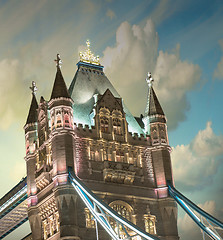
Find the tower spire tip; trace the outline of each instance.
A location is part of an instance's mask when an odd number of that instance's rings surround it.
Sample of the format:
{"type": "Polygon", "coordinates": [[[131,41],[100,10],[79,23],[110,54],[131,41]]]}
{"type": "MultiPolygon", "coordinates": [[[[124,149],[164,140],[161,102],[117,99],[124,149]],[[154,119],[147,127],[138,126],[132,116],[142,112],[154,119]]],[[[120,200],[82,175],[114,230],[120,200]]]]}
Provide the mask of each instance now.
{"type": "Polygon", "coordinates": [[[35,81],[32,81],[32,86],[28,88],[32,89],[31,90],[33,95],[37,95],[36,94],[37,89],[35,81]]]}
{"type": "Polygon", "coordinates": [[[56,66],[57,68],[61,68],[62,61],[60,57],[60,55],[58,52],[57,57],[54,61],[56,62],[56,66]]]}
{"type": "Polygon", "coordinates": [[[151,72],[148,72],[147,76],[146,81],[149,87],[152,87],[153,85],[154,79],[152,77],[151,72]]]}

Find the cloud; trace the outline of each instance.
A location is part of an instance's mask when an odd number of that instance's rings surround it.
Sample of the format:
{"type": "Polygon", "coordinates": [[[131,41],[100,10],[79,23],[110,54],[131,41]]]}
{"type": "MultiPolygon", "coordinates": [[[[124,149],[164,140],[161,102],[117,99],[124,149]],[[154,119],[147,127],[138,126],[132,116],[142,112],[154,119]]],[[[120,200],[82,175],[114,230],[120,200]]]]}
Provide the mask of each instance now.
{"type": "MultiPolygon", "coordinates": [[[[181,240],[202,239],[202,234],[199,228],[195,222],[186,214],[183,217],[178,219],[178,226],[180,237],[181,240]]],[[[213,201],[206,201],[206,202],[202,204],[198,204],[198,206],[210,214],[214,216],[218,215],[217,214],[216,205],[215,201],[211,200],[213,201]]]]}
{"type": "Polygon", "coordinates": [[[52,88],[52,85],[54,80],[53,71],[55,72],[54,64],[49,64],[52,65],[51,74],[49,74],[49,66],[45,65],[43,68],[44,62],[44,56],[41,52],[41,48],[37,47],[36,43],[28,44],[21,48],[17,58],[7,58],[0,60],[0,99],[1,103],[0,114],[0,130],[7,130],[12,124],[16,122],[20,124],[21,129],[25,123],[31,101],[31,91],[28,89],[32,81],[36,81],[39,92],[38,90],[37,94],[37,101],[39,100],[40,94],[45,96],[46,98],[52,88]],[[46,79],[49,79],[49,75],[52,75],[51,79],[46,81],[46,79]],[[39,54],[36,54],[39,49],[39,54]]]}
{"type": "Polygon", "coordinates": [[[116,45],[113,47],[108,47],[103,51],[104,57],[100,60],[105,67],[106,74],[110,80],[113,84],[129,107],[131,111],[138,115],[143,111],[146,104],[146,98],[147,90],[145,90],[146,86],[145,78],[148,70],[154,68],[157,55],[158,40],[158,36],[156,32],[153,23],[149,19],[143,29],[140,26],[136,25],[131,26],[128,22],[123,22],[117,30],[116,35],[116,45]],[[136,101],[137,98],[139,101],[136,101]],[[139,99],[139,95],[141,98],[139,99]]]}
{"type": "Polygon", "coordinates": [[[0,29],[1,33],[4,33],[0,39],[0,41],[1,45],[6,44],[11,41],[15,37],[16,37],[28,27],[38,14],[40,12],[41,12],[46,2],[47,1],[42,1],[37,3],[36,1],[21,1],[17,2],[8,0],[4,3],[6,4],[2,4],[0,10],[0,21],[5,23],[0,25],[0,29]]]}
{"type": "Polygon", "coordinates": [[[151,16],[151,18],[154,22],[157,25],[161,23],[165,20],[167,19],[175,13],[179,4],[178,2],[174,2],[174,4],[173,5],[173,1],[169,0],[161,0],[156,6],[152,12],[150,16],[151,16]]]}
{"type": "Polygon", "coordinates": [[[206,128],[204,130],[200,130],[190,144],[186,145],[178,145],[174,148],[171,156],[173,164],[173,170],[175,181],[182,190],[185,189],[185,190],[199,188],[206,185],[210,185],[218,169],[220,163],[219,158],[223,153],[223,147],[222,149],[223,141],[223,135],[215,135],[211,127],[211,122],[207,122],[206,128]]]}
{"type": "MultiPolygon", "coordinates": [[[[185,119],[185,113],[189,108],[189,104],[186,97],[186,92],[194,88],[196,84],[200,79],[200,70],[198,66],[180,59],[179,46],[171,53],[160,51],[158,54],[158,35],[151,19],[148,19],[145,25],[131,25],[127,22],[123,22],[116,31],[116,46],[108,47],[103,51],[104,55],[101,61],[105,67],[105,71],[109,78],[125,101],[134,115],[139,115],[144,112],[147,100],[147,86],[145,79],[148,71],[151,71],[155,78],[155,82],[154,87],[162,106],[167,115],[169,129],[177,128],[177,124],[185,119]]],[[[4,103],[4,107],[0,111],[0,119],[6,123],[1,125],[0,129],[7,129],[14,120],[24,123],[27,115],[30,102],[26,100],[31,96],[28,90],[28,86],[32,80],[36,81],[39,90],[37,94],[43,95],[47,99],[52,88],[54,77],[53,59],[57,52],[61,53],[62,59],[64,61],[63,68],[64,78],[68,80],[68,85],[74,73],[73,65],[66,62],[73,62],[73,54],[69,49],[77,49],[80,41],[81,35],[76,35],[80,26],[70,31],[70,25],[58,22],[60,30],[54,31],[39,42],[34,41],[30,41],[19,47],[15,44],[15,49],[12,49],[14,58],[7,57],[1,60],[0,66],[1,71],[0,76],[0,82],[4,82],[5,87],[11,89],[17,89],[9,94],[0,95],[0,100],[4,103]],[[14,75],[13,79],[9,82],[5,80],[9,71],[14,75]],[[18,61],[11,65],[14,60],[18,61]],[[25,104],[18,104],[24,101],[25,104]],[[5,68],[2,64],[7,64],[5,68]]],[[[83,25],[83,29],[88,29],[90,20],[92,16],[90,14],[87,21],[82,21],[83,25]]],[[[75,54],[76,60],[78,55],[75,54]]]]}
{"type": "Polygon", "coordinates": [[[111,20],[116,17],[115,13],[113,13],[115,12],[110,9],[108,9],[106,13],[106,16],[110,18],[111,20]]]}
{"type": "Polygon", "coordinates": [[[192,149],[194,153],[198,156],[203,157],[211,157],[209,156],[215,157],[220,155],[223,154],[223,147],[222,149],[223,143],[223,137],[222,135],[218,136],[215,135],[211,126],[212,124],[211,122],[207,122],[207,125],[205,130],[200,130],[194,140],[192,144],[192,149]]]}
{"type": "Polygon", "coordinates": [[[16,119],[21,116],[21,109],[23,108],[23,104],[19,101],[24,98],[23,97],[25,93],[24,90],[23,72],[23,68],[21,67],[20,62],[16,59],[4,59],[0,61],[0,93],[1,99],[0,97],[1,102],[0,115],[0,129],[7,129],[11,124],[16,119]]]}
{"type": "Polygon", "coordinates": [[[168,125],[169,129],[176,128],[179,122],[183,121],[186,117],[185,113],[189,108],[190,106],[187,100],[186,95],[187,92],[195,88],[196,84],[200,81],[201,73],[199,66],[180,59],[180,45],[178,44],[171,54],[169,53],[161,51],[159,53],[154,72],[154,77],[155,81],[156,91],[164,109],[166,113],[168,121],[168,125]]]}
{"type": "Polygon", "coordinates": [[[105,71],[109,78],[126,102],[133,114],[140,115],[145,109],[147,98],[147,86],[145,80],[148,71],[152,72],[155,80],[154,87],[162,106],[167,114],[169,130],[176,128],[179,122],[185,120],[185,113],[189,108],[189,104],[186,97],[186,93],[194,88],[199,81],[200,81],[201,73],[199,66],[180,59],[180,47],[179,45],[170,53],[162,51],[158,51],[158,35],[151,19],[148,19],[145,26],[135,25],[131,26],[128,22],[123,22],[116,31],[116,45],[113,47],[106,47],[102,61],[105,67],[105,71]]]}
{"type": "MultiPolygon", "coordinates": [[[[213,77],[217,79],[223,80],[223,56],[222,56],[220,61],[217,66],[217,67],[214,71],[213,77]]],[[[219,42],[220,45],[223,52],[223,40],[222,38],[219,42]]]]}

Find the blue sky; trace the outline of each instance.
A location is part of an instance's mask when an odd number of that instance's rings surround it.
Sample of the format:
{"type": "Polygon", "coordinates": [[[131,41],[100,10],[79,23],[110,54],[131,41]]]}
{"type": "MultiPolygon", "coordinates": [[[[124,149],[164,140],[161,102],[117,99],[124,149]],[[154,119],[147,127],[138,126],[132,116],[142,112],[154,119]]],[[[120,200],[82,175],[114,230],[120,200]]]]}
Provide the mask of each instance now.
{"type": "MultiPolygon", "coordinates": [[[[155,80],[154,87],[168,120],[169,138],[170,144],[173,148],[172,156],[174,177],[177,188],[195,202],[220,219],[223,211],[222,199],[223,195],[222,181],[223,161],[223,129],[222,124],[223,110],[222,106],[223,72],[223,4],[221,0],[175,1],[171,0],[159,1],[109,0],[105,1],[95,0],[72,1],[66,0],[24,1],[0,0],[0,99],[1,103],[0,114],[0,138],[1,164],[0,175],[2,182],[7,183],[0,185],[1,197],[25,175],[25,163],[24,159],[25,151],[23,126],[26,120],[31,99],[29,88],[32,80],[36,81],[38,88],[37,99],[42,95],[49,99],[55,75],[55,65],[53,61],[59,51],[63,61],[62,71],[68,86],[75,73],[78,60],[78,52],[84,47],[86,39],[90,39],[92,51],[101,57],[101,61],[105,68],[105,73],[121,95],[132,113],[137,116],[145,110],[147,92],[145,79],[147,72],[151,71],[155,80]]],[[[200,232],[181,211],[179,217],[179,230],[182,240],[202,238],[200,232]]]]}

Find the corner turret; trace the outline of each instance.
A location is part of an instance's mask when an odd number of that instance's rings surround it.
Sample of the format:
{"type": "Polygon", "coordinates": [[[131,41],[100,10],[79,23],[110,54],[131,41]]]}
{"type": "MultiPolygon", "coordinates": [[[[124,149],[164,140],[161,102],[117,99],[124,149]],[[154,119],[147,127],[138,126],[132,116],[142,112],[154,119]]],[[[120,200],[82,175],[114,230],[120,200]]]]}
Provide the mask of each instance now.
{"type": "Polygon", "coordinates": [[[148,85],[148,96],[147,103],[144,116],[142,120],[143,120],[144,124],[144,132],[151,135],[152,143],[153,145],[160,144],[168,144],[167,130],[166,123],[166,118],[162,108],[160,104],[153,88],[153,83],[154,79],[152,78],[151,73],[148,73],[148,77],[147,75],[146,81],[148,85]]]}
{"type": "Polygon", "coordinates": [[[29,112],[26,123],[24,127],[25,132],[26,150],[26,155],[25,157],[27,173],[27,189],[28,201],[27,199],[28,207],[28,215],[30,222],[35,222],[35,224],[30,224],[30,225],[32,232],[32,237],[35,239],[40,240],[41,238],[41,228],[39,224],[40,220],[40,218],[37,213],[37,211],[33,208],[32,207],[36,206],[38,203],[37,192],[37,188],[35,180],[36,162],[37,164],[38,154],[38,150],[37,150],[39,146],[38,135],[38,104],[35,96],[36,94],[37,88],[35,83],[33,80],[32,85],[33,86],[29,88],[32,90],[32,101],[30,107],[29,112]]]}
{"type": "Polygon", "coordinates": [[[32,90],[32,99],[28,115],[25,126],[24,127],[25,132],[26,148],[26,154],[31,153],[32,153],[35,151],[37,142],[37,114],[38,104],[35,96],[37,89],[36,84],[33,80],[32,85],[33,86],[29,88],[32,90]]]}
{"type": "MultiPolygon", "coordinates": [[[[59,217],[60,235],[60,239],[74,239],[79,240],[80,238],[76,237],[72,237],[78,235],[77,231],[76,220],[77,219],[74,212],[76,212],[75,208],[75,204],[74,191],[68,181],[68,167],[75,169],[75,149],[73,131],[74,127],[73,118],[73,107],[72,109],[73,101],[68,92],[61,70],[61,64],[62,62],[59,54],[57,54],[56,65],[57,70],[53,88],[50,100],[48,104],[50,113],[51,129],[51,143],[53,166],[52,173],[52,177],[54,185],[53,191],[55,198],[55,202],[61,202],[63,198],[63,204],[59,204],[57,205],[59,217]]],[[[45,234],[47,234],[47,230],[45,230],[45,234]]]]}
{"type": "Polygon", "coordinates": [[[53,131],[58,128],[68,128],[73,129],[73,113],[72,106],[73,102],[68,91],[67,87],[62,74],[61,69],[61,64],[62,62],[58,53],[57,55],[57,59],[55,60],[57,69],[56,75],[52,92],[51,97],[49,102],[49,106],[51,121],[51,131],[53,131]]]}

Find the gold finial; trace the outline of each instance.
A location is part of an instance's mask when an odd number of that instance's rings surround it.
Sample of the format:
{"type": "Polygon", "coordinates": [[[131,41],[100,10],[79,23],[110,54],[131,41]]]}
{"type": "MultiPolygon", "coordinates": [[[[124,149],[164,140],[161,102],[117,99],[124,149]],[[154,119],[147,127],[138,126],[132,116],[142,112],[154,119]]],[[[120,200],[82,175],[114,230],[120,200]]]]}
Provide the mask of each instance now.
{"type": "Polygon", "coordinates": [[[62,68],[61,67],[62,61],[59,54],[57,54],[57,59],[53,60],[56,62],[56,67],[62,68]]]}
{"type": "Polygon", "coordinates": [[[28,88],[30,88],[32,92],[32,94],[34,94],[35,96],[37,89],[36,84],[33,80],[32,82],[32,86],[28,88]]]}
{"type": "Polygon", "coordinates": [[[91,63],[91,64],[100,65],[99,56],[96,56],[96,58],[92,52],[91,53],[90,46],[90,42],[88,39],[86,42],[87,48],[85,52],[84,53],[80,52],[79,54],[81,63],[82,62],[91,63]]]}
{"type": "Polygon", "coordinates": [[[148,72],[148,74],[146,80],[147,83],[149,87],[152,87],[154,80],[152,77],[151,72],[148,72]]]}
{"type": "Polygon", "coordinates": [[[90,49],[90,41],[88,40],[87,39],[86,44],[88,49],[90,49]]]}

